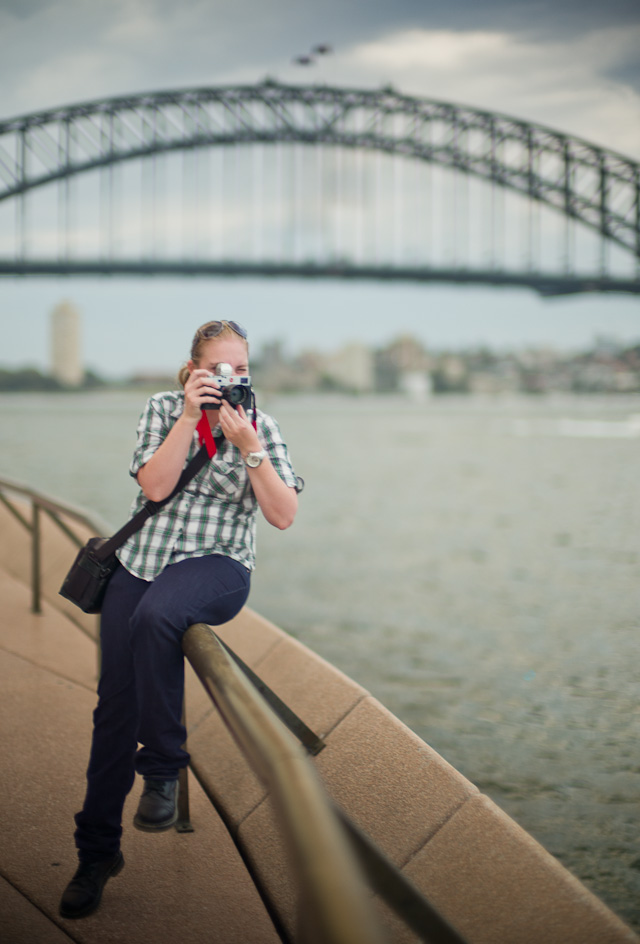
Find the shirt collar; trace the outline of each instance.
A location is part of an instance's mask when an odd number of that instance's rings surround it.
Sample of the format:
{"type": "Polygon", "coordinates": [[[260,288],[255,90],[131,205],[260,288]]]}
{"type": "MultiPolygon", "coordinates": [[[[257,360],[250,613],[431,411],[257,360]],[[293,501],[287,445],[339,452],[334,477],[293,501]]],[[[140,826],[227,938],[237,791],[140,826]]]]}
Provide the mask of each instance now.
{"type": "Polygon", "coordinates": [[[184,409],[184,391],[177,391],[176,401],[176,405],[170,412],[170,417],[177,419],[182,413],[184,409]]]}

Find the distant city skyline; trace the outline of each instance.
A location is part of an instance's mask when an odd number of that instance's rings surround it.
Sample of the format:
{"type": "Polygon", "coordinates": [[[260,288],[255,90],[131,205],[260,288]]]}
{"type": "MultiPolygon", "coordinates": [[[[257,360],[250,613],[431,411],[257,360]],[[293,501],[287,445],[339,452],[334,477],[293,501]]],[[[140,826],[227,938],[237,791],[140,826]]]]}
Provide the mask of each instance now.
{"type": "MultiPolygon", "coordinates": [[[[501,352],[484,346],[456,350],[429,348],[412,334],[403,334],[382,345],[370,345],[363,339],[343,344],[329,351],[308,350],[300,353],[290,351],[282,339],[266,342],[251,356],[251,383],[262,393],[316,393],[401,394],[416,402],[440,394],[498,395],[503,394],[640,394],[640,339],[630,345],[600,336],[588,349],[565,352],[546,347],[527,347],[501,352]]],[[[116,389],[131,386],[159,389],[177,386],[177,371],[141,370],[121,378],[113,379],[83,368],[80,346],[82,330],[80,313],[68,302],[62,302],[51,314],[52,359],[49,372],[28,369],[7,370],[0,365],[0,388],[3,392],[72,390],[83,391],[115,385],[116,389]]],[[[633,435],[637,435],[637,422],[633,428],[633,435]]]]}
{"type": "Polygon", "coordinates": [[[357,340],[373,347],[382,346],[402,334],[412,334],[430,349],[460,349],[483,346],[505,351],[530,346],[573,351],[587,348],[601,335],[629,345],[640,340],[640,304],[631,297],[611,312],[606,296],[579,301],[550,299],[541,310],[537,299],[524,290],[496,292],[489,311],[479,311],[472,290],[429,287],[314,284],[312,292],[296,284],[278,287],[267,281],[231,286],[223,282],[201,283],[166,281],[163,298],[168,310],[157,310],[147,302],[143,288],[125,282],[105,281],[97,300],[84,285],[61,280],[55,287],[15,285],[13,294],[0,287],[0,365],[7,367],[32,365],[46,371],[50,366],[49,321],[53,307],[68,299],[82,315],[83,366],[109,377],[122,377],[136,372],[174,371],[187,359],[191,338],[199,324],[216,317],[235,318],[248,328],[252,351],[257,353],[263,344],[279,339],[291,355],[310,349],[329,352],[357,340]],[[269,295],[278,295],[277,309],[269,295]]]}
{"type": "Polygon", "coordinates": [[[187,360],[191,338],[198,325],[214,317],[235,318],[248,328],[252,353],[257,354],[263,344],[280,340],[290,355],[311,349],[329,353],[355,341],[379,348],[405,333],[413,336],[430,349],[463,349],[486,346],[495,350],[515,350],[527,347],[550,347],[562,351],[586,350],[601,336],[629,346],[640,341],[640,304],[630,297],[612,313],[605,296],[579,300],[549,300],[541,310],[533,296],[524,290],[496,292],[489,313],[476,309],[472,290],[430,287],[314,284],[312,291],[296,283],[278,288],[267,280],[234,287],[223,282],[199,283],[166,280],[164,287],[165,302],[171,312],[157,311],[147,304],[143,288],[106,279],[97,304],[83,284],[59,280],[54,306],[46,306],[53,286],[40,287],[39,305],[33,305],[33,287],[17,296],[17,303],[7,304],[7,292],[0,289],[0,365],[5,367],[34,366],[45,371],[50,369],[50,317],[54,307],[67,300],[79,311],[82,322],[82,361],[85,368],[114,379],[138,372],[174,372],[187,360]],[[271,305],[270,292],[286,299],[277,310],[271,305]]]}

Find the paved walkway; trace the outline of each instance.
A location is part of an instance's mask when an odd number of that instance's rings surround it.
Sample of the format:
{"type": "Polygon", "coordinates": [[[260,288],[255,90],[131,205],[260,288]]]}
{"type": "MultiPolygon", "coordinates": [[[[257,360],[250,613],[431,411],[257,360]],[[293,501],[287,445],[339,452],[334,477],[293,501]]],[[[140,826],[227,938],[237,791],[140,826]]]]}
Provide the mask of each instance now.
{"type": "Polygon", "coordinates": [[[81,804],[91,731],[91,714],[95,704],[96,646],[63,615],[44,602],[42,615],[31,615],[29,588],[0,568],[0,725],[2,752],[0,767],[0,836],[0,934],[3,944],[61,944],[70,940],[84,944],[136,944],[138,940],[190,944],[268,944],[280,941],[230,836],[194,779],[190,778],[191,817],[195,832],[179,835],[174,829],[157,835],[142,834],[130,825],[141,788],[137,782],[125,808],[124,871],[106,884],[101,907],[94,915],[77,921],[64,921],[57,912],[60,895],[76,867],[72,816],[81,804]]]}

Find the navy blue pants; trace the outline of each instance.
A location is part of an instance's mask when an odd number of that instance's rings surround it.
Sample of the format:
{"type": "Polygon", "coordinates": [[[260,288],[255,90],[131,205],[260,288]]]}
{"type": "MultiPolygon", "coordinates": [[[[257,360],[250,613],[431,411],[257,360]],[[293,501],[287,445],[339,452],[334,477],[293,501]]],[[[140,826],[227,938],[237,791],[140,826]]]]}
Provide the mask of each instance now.
{"type": "Polygon", "coordinates": [[[100,631],[102,660],[90,758],[87,774],[87,790],[83,808],[76,816],[75,840],[80,860],[87,861],[112,856],[119,850],[122,831],[122,812],[125,799],[132,787],[136,771],[146,778],[166,780],[174,779],[190,759],[183,746],[187,736],[182,721],[184,682],[184,662],[181,644],[183,634],[192,623],[203,622],[217,626],[237,615],[249,595],[250,575],[246,568],[232,559],[216,554],[171,564],[152,582],[141,580],[119,565],[109,584],[102,610],[100,631]]]}

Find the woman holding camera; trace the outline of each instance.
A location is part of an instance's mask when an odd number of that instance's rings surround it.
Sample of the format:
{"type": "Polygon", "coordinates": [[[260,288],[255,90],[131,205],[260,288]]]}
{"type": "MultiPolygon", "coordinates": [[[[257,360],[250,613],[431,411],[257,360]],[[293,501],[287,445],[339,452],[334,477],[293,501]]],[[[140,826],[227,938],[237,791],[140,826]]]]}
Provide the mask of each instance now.
{"type": "Polygon", "coordinates": [[[210,461],[188,484],[117,551],[120,563],[108,586],[101,617],[102,662],[84,806],[75,818],[79,867],[61,898],[60,915],[79,919],[98,907],[105,882],[125,865],[120,848],[123,806],[137,772],[144,777],[144,788],[133,825],[147,832],[167,829],[177,821],[178,772],[188,764],[182,716],[184,669],[181,639],[188,626],[199,621],[216,626],[235,617],[247,600],[255,556],[256,515],[259,507],[269,523],[282,530],[292,525],[297,509],[298,481],[275,419],[255,409],[251,418],[242,406],[233,407],[215,378],[218,364],[230,365],[233,375],[249,375],[247,331],[233,321],[211,321],[199,328],[193,340],[190,359],[178,376],[183,389],[151,396],[139,423],[137,444],[129,470],[141,486],[134,512],[148,499],[158,501],[171,494],[187,462],[197,453],[201,437],[209,440],[210,461]]]}

